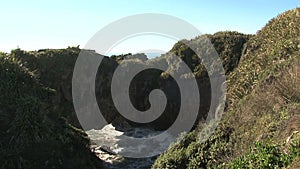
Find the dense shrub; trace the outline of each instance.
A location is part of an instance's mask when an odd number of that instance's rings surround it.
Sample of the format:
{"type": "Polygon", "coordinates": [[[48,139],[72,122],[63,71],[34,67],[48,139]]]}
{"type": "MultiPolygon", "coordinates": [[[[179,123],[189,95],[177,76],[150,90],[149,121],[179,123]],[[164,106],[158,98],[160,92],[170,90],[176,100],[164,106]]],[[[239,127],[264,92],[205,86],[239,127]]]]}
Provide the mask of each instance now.
{"type": "Polygon", "coordinates": [[[1,81],[0,86],[0,149],[0,169],[39,169],[60,168],[64,169],[71,168],[101,168],[101,164],[94,154],[89,151],[89,140],[86,134],[65,122],[57,113],[53,112],[53,106],[50,98],[54,95],[52,91],[44,87],[37,82],[29,71],[21,67],[19,62],[15,58],[1,53],[0,60],[0,77],[1,81]]]}
{"type": "Polygon", "coordinates": [[[285,146],[285,143],[282,145],[266,143],[261,143],[259,142],[255,143],[254,147],[250,149],[250,151],[246,154],[241,157],[234,160],[225,168],[230,168],[234,169],[239,168],[255,168],[270,169],[287,167],[289,164],[295,160],[295,158],[299,157],[300,153],[300,134],[289,143],[287,152],[284,152],[283,148],[281,147],[285,146]]]}

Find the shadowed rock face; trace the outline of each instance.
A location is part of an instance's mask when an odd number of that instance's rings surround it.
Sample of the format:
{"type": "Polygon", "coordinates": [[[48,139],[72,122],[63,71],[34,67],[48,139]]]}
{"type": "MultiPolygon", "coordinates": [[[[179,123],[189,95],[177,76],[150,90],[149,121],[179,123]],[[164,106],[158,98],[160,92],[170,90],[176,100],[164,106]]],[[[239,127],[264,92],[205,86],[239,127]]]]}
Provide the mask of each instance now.
{"type": "MultiPolygon", "coordinates": [[[[166,96],[167,100],[166,108],[162,113],[159,118],[147,124],[137,123],[125,118],[119,113],[114,105],[111,93],[111,88],[112,78],[115,72],[116,68],[125,62],[130,62],[129,66],[125,67],[125,70],[131,68],[130,64],[160,64],[170,56],[163,56],[161,60],[150,62],[144,62],[140,60],[126,58],[116,63],[117,58],[115,59],[104,57],[98,70],[96,81],[96,95],[98,104],[102,114],[106,119],[108,123],[112,123],[116,126],[121,126],[127,123],[133,126],[145,126],[160,130],[164,130],[171,126],[176,119],[180,109],[181,101],[181,97],[179,88],[175,80],[171,76],[163,77],[163,71],[155,69],[147,69],[137,74],[130,83],[129,90],[129,97],[132,104],[138,111],[145,111],[150,109],[149,94],[155,89],[159,89],[163,91],[166,96]]],[[[199,113],[199,118],[205,118],[210,105],[210,86],[209,79],[202,77],[197,77],[201,99],[201,103],[199,113]]],[[[168,69],[173,66],[171,64],[168,69]]],[[[118,83],[122,83],[121,79],[118,83]]]]}
{"type": "MultiPolygon", "coordinates": [[[[176,111],[178,114],[178,110],[180,105],[180,96],[178,87],[175,81],[171,78],[167,79],[163,79],[161,76],[162,71],[157,70],[153,69],[148,69],[137,74],[131,82],[129,89],[130,97],[131,102],[136,109],[140,111],[147,111],[150,107],[149,96],[150,92],[154,89],[159,89],[163,90],[166,95],[168,99],[167,107],[161,117],[153,122],[148,124],[147,126],[154,127],[158,129],[164,129],[168,127],[176,117],[176,111]]],[[[126,119],[120,115],[114,105],[111,94],[111,82],[114,71],[118,66],[117,62],[109,58],[105,58],[102,62],[98,71],[96,83],[96,94],[98,103],[101,111],[107,121],[117,125],[126,121],[130,124],[136,126],[144,125],[143,124],[134,122],[126,119]]],[[[122,81],[119,82],[122,83],[122,81]]]]}
{"type": "MultiPolygon", "coordinates": [[[[148,60],[143,54],[133,55],[129,54],[109,57],[104,57],[99,67],[96,79],[96,93],[97,101],[101,111],[107,122],[116,125],[127,122],[132,125],[140,126],[141,124],[127,120],[119,114],[114,105],[111,95],[111,82],[115,69],[124,61],[128,61],[134,64],[143,64],[147,63],[155,65],[156,64],[167,65],[168,71],[164,72],[157,70],[146,70],[141,72],[136,75],[130,85],[130,98],[131,102],[136,109],[144,112],[150,108],[149,97],[149,93],[154,89],[160,89],[166,94],[167,100],[167,105],[165,110],[159,118],[146,125],[158,129],[167,129],[173,123],[176,118],[180,108],[180,92],[178,86],[173,78],[168,74],[174,71],[180,71],[181,67],[178,63],[178,58],[183,60],[195,75],[198,85],[200,93],[200,103],[198,120],[205,118],[210,105],[210,84],[205,67],[201,63],[201,61],[190,48],[184,44],[188,43],[194,46],[198,45],[202,47],[201,36],[183,43],[181,41],[174,45],[173,49],[168,53],[156,58],[148,60]],[[179,56],[174,59],[173,55],[179,56]]],[[[78,48],[73,47],[71,48],[56,50],[42,50],[30,52],[19,51],[12,54],[17,58],[30,70],[34,72],[37,77],[44,86],[52,88],[56,90],[56,96],[52,98],[55,103],[57,111],[61,113],[69,122],[77,127],[80,127],[76,114],[73,107],[72,98],[72,81],[73,69],[77,58],[81,50],[78,48]]],[[[224,66],[226,73],[228,73],[236,67],[241,56],[243,46],[250,36],[237,33],[238,32],[220,32],[213,35],[207,35],[219,54],[224,66]]],[[[98,55],[92,51],[93,55],[98,55]]]]}

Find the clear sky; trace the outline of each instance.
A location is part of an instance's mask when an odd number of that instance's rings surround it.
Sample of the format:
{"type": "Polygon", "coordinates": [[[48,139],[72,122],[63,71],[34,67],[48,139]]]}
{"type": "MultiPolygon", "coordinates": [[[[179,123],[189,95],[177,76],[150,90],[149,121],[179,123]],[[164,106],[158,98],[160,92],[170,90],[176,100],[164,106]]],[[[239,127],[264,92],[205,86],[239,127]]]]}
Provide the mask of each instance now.
{"type": "MultiPolygon", "coordinates": [[[[159,13],[171,15],[182,19],[192,24],[196,27],[203,33],[212,33],[223,30],[233,30],[245,33],[255,33],[265,25],[270,19],[287,10],[300,6],[300,0],[277,1],[271,0],[253,0],[249,1],[235,0],[230,1],[214,0],[207,1],[195,0],[113,0],[85,0],[38,0],[0,0],[0,9],[0,51],[8,52],[12,49],[19,47],[26,50],[35,50],[43,48],[63,48],[80,45],[83,47],[86,43],[98,30],[112,22],[126,16],[143,13],[159,13]]],[[[173,44],[175,40],[165,39],[161,39],[162,37],[148,37],[131,39],[116,47],[112,52],[119,53],[135,52],[139,50],[143,50],[145,47],[155,49],[167,51],[173,44]]]]}

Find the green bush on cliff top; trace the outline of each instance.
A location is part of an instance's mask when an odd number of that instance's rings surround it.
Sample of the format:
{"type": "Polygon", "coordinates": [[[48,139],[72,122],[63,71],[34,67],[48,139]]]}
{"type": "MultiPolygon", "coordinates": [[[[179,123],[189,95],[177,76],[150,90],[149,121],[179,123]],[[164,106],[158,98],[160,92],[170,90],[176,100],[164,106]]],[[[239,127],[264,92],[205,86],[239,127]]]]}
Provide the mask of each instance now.
{"type": "Polygon", "coordinates": [[[101,165],[93,154],[89,151],[89,140],[86,134],[74,128],[68,124],[55,113],[53,112],[51,98],[53,95],[53,91],[43,87],[35,80],[30,72],[19,65],[17,59],[2,53],[0,57],[0,78],[2,82],[0,85],[0,148],[0,169],[41,169],[60,168],[64,169],[71,168],[77,169],[102,167],[101,165]]]}

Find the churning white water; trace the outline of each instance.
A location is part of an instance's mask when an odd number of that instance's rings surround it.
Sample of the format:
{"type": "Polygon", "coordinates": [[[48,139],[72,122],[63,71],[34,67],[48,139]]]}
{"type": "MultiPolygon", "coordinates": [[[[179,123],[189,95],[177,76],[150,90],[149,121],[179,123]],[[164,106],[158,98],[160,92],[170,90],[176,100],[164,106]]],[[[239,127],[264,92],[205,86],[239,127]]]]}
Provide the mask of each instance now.
{"type": "MultiPolygon", "coordinates": [[[[92,148],[98,156],[99,158],[103,160],[106,168],[113,169],[118,169],[123,168],[130,169],[151,168],[151,165],[155,162],[156,156],[152,157],[142,158],[125,158],[116,154],[131,154],[152,152],[152,154],[159,154],[162,150],[166,150],[173,139],[170,135],[164,134],[163,139],[156,141],[151,146],[147,146],[147,140],[153,136],[163,133],[160,131],[156,131],[152,129],[148,128],[144,128],[132,127],[124,131],[118,131],[113,125],[109,124],[100,130],[90,130],[86,132],[94,144],[92,148]],[[141,145],[136,144],[127,138],[140,138],[145,139],[145,144],[141,145]]],[[[151,144],[153,141],[151,139],[151,144]]]]}

